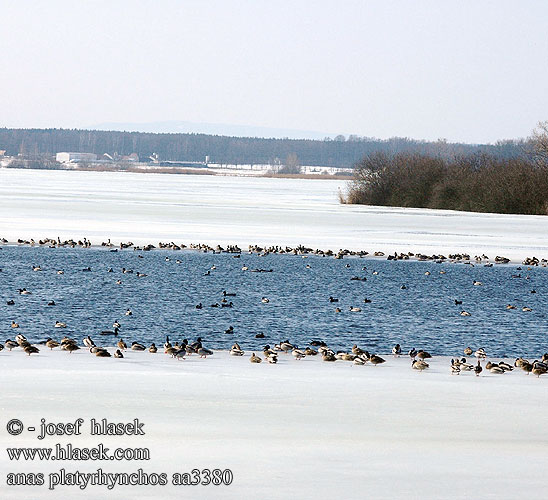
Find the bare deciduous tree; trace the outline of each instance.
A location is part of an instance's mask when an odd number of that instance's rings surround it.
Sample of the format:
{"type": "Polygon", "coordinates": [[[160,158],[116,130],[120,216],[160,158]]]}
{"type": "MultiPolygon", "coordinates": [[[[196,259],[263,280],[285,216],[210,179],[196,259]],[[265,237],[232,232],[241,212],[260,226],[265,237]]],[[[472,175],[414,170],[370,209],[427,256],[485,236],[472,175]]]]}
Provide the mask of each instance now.
{"type": "Polygon", "coordinates": [[[534,154],[538,162],[544,166],[548,166],[548,120],[543,122],[539,122],[537,126],[534,130],[531,139],[533,144],[534,154]]]}

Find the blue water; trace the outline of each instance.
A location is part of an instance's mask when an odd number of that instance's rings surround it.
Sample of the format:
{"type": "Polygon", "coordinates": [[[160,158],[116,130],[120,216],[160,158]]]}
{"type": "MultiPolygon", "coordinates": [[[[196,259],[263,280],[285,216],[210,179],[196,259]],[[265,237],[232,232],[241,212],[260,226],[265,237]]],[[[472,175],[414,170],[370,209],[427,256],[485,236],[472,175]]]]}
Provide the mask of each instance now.
{"type": "Polygon", "coordinates": [[[115,319],[122,324],[120,335],[126,342],[137,341],[162,345],[167,334],[172,341],[202,337],[207,347],[227,349],[236,340],[245,350],[288,339],[302,347],[313,339],[322,339],[335,349],[347,349],[355,343],[371,351],[385,353],[397,342],[406,350],[412,347],[426,349],[438,355],[459,355],[465,346],[484,347],[491,356],[537,355],[548,350],[548,326],[546,312],[548,289],[547,271],[543,268],[520,269],[510,265],[488,267],[459,264],[350,258],[339,260],[317,256],[269,255],[264,257],[244,254],[239,259],[227,254],[209,254],[192,251],[165,251],[139,252],[131,250],[113,252],[103,249],[36,248],[5,246],[0,252],[0,341],[22,332],[31,342],[68,335],[80,339],[90,334],[97,344],[113,345],[113,338],[98,336],[100,330],[111,329],[115,319]],[[234,303],[234,308],[212,308],[209,304],[220,303],[223,289],[238,295],[226,298],[234,303]],[[272,273],[257,273],[240,270],[245,265],[252,268],[273,269],[272,273]],[[67,329],[53,328],[56,321],[67,322],[67,329]],[[17,288],[27,288],[33,295],[19,295],[17,288]],[[367,276],[367,281],[350,281],[353,276],[367,276]],[[362,312],[349,312],[350,306],[362,307],[362,312]],[[19,330],[10,328],[12,319],[20,324],[19,330]],[[234,328],[234,335],[223,333],[231,324],[234,328]],[[34,273],[32,265],[40,265],[44,271],[34,273]],[[133,270],[134,274],[121,274],[122,267],[133,270]],[[533,307],[533,312],[521,312],[521,306],[533,307]],[[329,303],[329,295],[339,298],[339,303],[329,303]],[[471,313],[470,317],[459,316],[463,308],[471,313]],[[508,303],[516,305],[517,310],[505,310],[508,303]],[[260,331],[266,335],[266,339],[254,339],[260,331]],[[453,304],[455,297],[464,302],[462,306],[453,304]],[[134,312],[132,316],[123,315],[128,307],[134,312]],[[483,282],[483,286],[473,286],[474,279],[483,282]],[[16,300],[14,306],[5,304],[8,299],[16,300]],[[146,273],[148,277],[138,278],[136,272],[146,273]],[[262,296],[271,300],[267,305],[261,302],[262,296]],[[200,311],[194,308],[200,301],[204,307],[200,311]],[[49,300],[55,300],[56,306],[46,306],[49,300]],[[204,275],[212,266],[216,266],[209,276],[204,275]],[[65,275],[55,274],[58,269],[64,269],[65,275]],[[370,304],[363,303],[365,297],[372,299],[370,304]],[[340,314],[334,312],[337,306],[343,310],[340,314]],[[83,272],[89,266],[93,271],[83,272]]]}

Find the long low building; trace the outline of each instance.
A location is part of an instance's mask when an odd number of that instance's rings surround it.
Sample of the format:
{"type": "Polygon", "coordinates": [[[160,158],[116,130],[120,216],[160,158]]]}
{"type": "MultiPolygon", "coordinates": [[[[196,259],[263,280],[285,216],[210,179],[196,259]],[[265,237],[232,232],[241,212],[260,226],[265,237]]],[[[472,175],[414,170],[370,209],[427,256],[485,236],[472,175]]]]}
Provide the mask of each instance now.
{"type": "Polygon", "coordinates": [[[97,155],[93,153],[71,152],[58,152],[56,155],[56,161],[61,163],[78,162],[91,162],[97,160],[97,155]]]}

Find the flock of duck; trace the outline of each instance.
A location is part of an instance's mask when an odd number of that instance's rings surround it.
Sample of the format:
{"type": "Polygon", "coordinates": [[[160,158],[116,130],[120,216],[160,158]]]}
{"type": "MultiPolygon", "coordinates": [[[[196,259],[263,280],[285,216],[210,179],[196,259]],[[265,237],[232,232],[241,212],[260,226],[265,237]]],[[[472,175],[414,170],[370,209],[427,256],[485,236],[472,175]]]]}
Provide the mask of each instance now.
{"type": "MultiPolygon", "coordinates": [[[[493,261],[485,254],[477,255],[472,258],[470,254],[462,253],[450,254],[446,256],[442,254],[434,254],[430,255],[410,252],[405,253],[397,252],[387,254],[382,251],[369,252],[364,250],[353,251],[348,249],[330,250],[314,249],[300,244],[295,247],[276,245],[262,247],[258,245],[248,245],[248,252],[263,255],[274,254],[315,255],[340,259],[347,256],[361,257],[372,256],[382,258],[386,256],[386,260],[406,260],[415,259],[421,261],[434,261],[438,263],[464,263],[472,266],[482,264],[487,267],[493,266],[493,262],[497,264],[510,264],[510,259],[503,256],[496,256],[493,261]]],[[[242,250],[239,246],[230,244],[225,247],[219,245],[213,246],[203,243],[177,244],[173,242],[159,242],[157,247],[153,244],[137,245],[130,241],[115,244],[109,239],[99,245],[108,248],[112,251],[131,249],[135,251],[150,251],[156,248],[173,251],[188,249],[203,252],[241,254],[242,250]]],[[[92,248],[92,242],[86,238],[76,240],[71,238],[64,240],[58,238],[28,239],[18,239],[16,243],[21,246],[35,246],[55,248],[67,247],[72,248],[92,248]]],[[[548,267],[548,259],[533,257],[524,258],[522,265],[548,267]]],[[[10,244],[8,240],[0,237],[0,244],[10,244]]]]}
{"type": "MultiPolygon", "coordinates": [[[[345,361],[357,365],[371,364],[375,366],[386,362],[385,358],[354,345],[348,351],[332,350],[324,341],[314,340],[304,349],[286,340],[271,346],[266,344],[261,352],[252,352],[249,361],[254,364],[264,362],[276,365],[280,354],[291,354],[295,360],[317,356],[325,362],[345,361]]],[[[474,372],[477,377],[484,370],[494,374],[501,374],[518,369],[539,376],[548,372],[548,354],[541,355],[541,359],[530,361],[521,357],[516,359],[513,366],[505,362],[485,361],[487,356],[483,349],[473,350],[468,347],[464,350],[465,356],[475,355],[477,363],[469,363],[466,357],[451,358],[450,372],[456,376],[464,372],[474,372]]],[[[126,350],[145,351],[156,354],[159,350],[155,343],[148,345],[134,341],[128,346],[122,338],[118,339],[113,354],[107,348],[97,346],[90,336],[83,338],[81,343],[76,339],[66,336],[58,341],[49,337],[38,344],[53,350],[57,348],[71,353],[84,348],[97,357],[111,357],[122,359],[126,350]]],[[[305,257],[311,254],[341,259],[346,256],[365,257],[369,252],[342,250],[337,252],[316,250],[302,246],[294,247],[261,247],[251,244],[247,251],[263,256],[270,254],[293,254],[305,257]]],[[[205,347],[200,336],[192,343],[186,339],[172,343],[168,336],[163,346],[163,353],[177,360],[183,360],[194,354],[204,359],[212,355],[213,351],[205,347]]],[[[480,264],[490,268],[493,264],[486,255],[477,256],[472,260],[468,254],[439,255],[403,254],[388,255],[388,260],[406,260],[411,258],[434,261],[438,263],[451,262],[468,264],[472,266],[480,264]]],[[[158,248],[172,250],[192,249],[203,252],[230,253],[239,258],[243,251],[235,244],[225,247],[200,244],[182,245],[160,242],[158,248]]],[[[18,240],[18,245],[91,248],[90,240],[66,240],[47,238],[42,240],[18,240]]],[[[17,334],[14,340],[8,339],[0,346],[0,350],[20,349],[30,356],[40,353],[40,348],[30,343],[23,334],[17,334]]],[[[407,353],[411,360],[411,368],[422,372],[430,367],[426,360],[433,357],[426,351],[412,349],[407,353]]],[[[131,241],[114,246],[109,240],[100,244],[114,252],[131,248],[138,251],[150,251],[158,247],[153,245],[136,246],[131,241]]],[[[223,290],[221,301],[213,303],[210,307],[233,307],[233,302],[228,300],[237,294],[223,290]]],[[[116,319],[111,330],[103,330],[98,335],[118,337],[122,324],[116,319]]],[[[522,261],[530,270],[532,266],[546,266],[547,260],[531,257],[522,261]]],[[[236,341],[229,350],[230,356],[245,356],[244,351],[236,341]]],[[[397,343],[392,350],[393,357],[403,356],[401,346],[397,343]]],[[[336,305],[335,312],[339,313],[343,310],[338,306],[339,298],[329,296],[329,302],[336,305]]],[[[251,269],[244,265],[241,271],[272,272],[272,269],[251,269]]],[[[494,259],[495,264],[507,264],[509,259],[498,256],[494,259]]],[[[57,328],[67,328],[66,322],[57,320],[53,326],[57,328]]],[[[24,288],[18,288],[19,295],[32,295],[31,291],[24,288]]],[[[351,305],[347,308],[351,312],[361,312],[362,308],[351,305]]],[[[41,265],[32,265],[33,272],[43,272],[41,265]]],[[[122,268],[122,274],[133,274],[133,269],[122,268]]],[[[351,280],[367,281],[367,277],[355,276],[351,280]]],[[[11,328],[17,329],[21,325],[12,319],[11,328]]],[[[260,301],[267,305],[270,301],[268,297],[263,296],[260,301]]],[[[384,252],[374,252],[374,257],[385,257],[384,252]]],[[[136,272],[137,278],[145,278],[148,274],[136,272]]],[[[209,275],[217,266],[211,266],[204,275],[209,275]]],[[[482,282],[474,279],[473,286],[483,286],[482,282]]],[[[462,310],[460,316],[471,316],[470,312],[462,310]]],[[[233,334],[235,329],[231,326],[224,333],[233,334]]],[[[9,299],[6,305],[15,306],[15,300],[9,299]]],[[[134,313],[129,308],[124,312],[127,317],[134,313]]],[[[533,309],[523,305],[522,311],[529,312],[533,309]]],[[[516,309],[516,305],[508,304],[505,309],[516,309]]],[[[47,306],[56,306],[55,301],[49,300],[47,306]]],[[[85,267],[82,272],[92,272],[91,267],[85,267]]],[[[455,298],[454,305],[461,305],[462,301],[455,298]]],[[[205,306],[200,302],[194,308],[201,309],[205,306]]],[[[57,269],[56,274],[64,274],[64,269],[57,269]]],[[[265,334],[259,333],[255,338],[265,338],[265,334]]],[[[365,298],[363,303],[370,303],[371,299],[365,298]]],[[[3,238],[0,243],[8,243],[3,238]]],[[[171,257],[164,257],[168,262],[171,257]]],[[[176,263],[183,263],[178,258],[176,263]]],[[[111,267],[107,272],[114,272],[111,267]]],[[[407,288],[404,283],[400,288],[407,288]]],[[[118,279],[117,284],[123,283],[118,279]]],[[[430,271],[423,273],[429,275],[430,271]]]]}
{"type": "MultiPolygon", "coordinates": [[[[339,361],[350,362],[354,365],[362,366],[368,363],[375,366],[385,363],[387,360],[379,355],[367,351],[354,344],[350,350],[336,352],[328,347],[326,343],[320,340],[314,340],[305,348],[300,348],[287,339],[273,346],[265,345],[260,356],[253,351],[249,357],[250,364],[258,364],[264,361],[270,364],[277,364],[280,354],[291,354],[296,361],[309,357],[320,356],[323,362],[334,362],[339,361]]],[[[487,353],[482,347],[475,351],[468,346],[463,350],[466,356],[474,355],[477,360],[476,364],[468,362],[466,357],[451,358],[450,373],[457,376],[464,372],[472,372],[478,377],[485,370],[493,374],[503,374],[517,369],[540,377],[548,372],[548,353],[543,354],[539,360],[530,361],[522,357],[517,357],[512,365],[504,361],[487,361],[487,353]],[[481,361],[486,361],[483,367],[481,361]]],[[[158,347],[153,343],[148,346],[136,341],[132,342],[129,347],[123,339],[118,339],[113,356],[106,347],[98,347],[90,336],[83,338],[81,347],[76,339],[64,336],[59,342],[49,338],[40,343],[51,350],[58,348],[70,354],[85,347],[95,357],[123,359],[125,350],[140,351],[147,351],[152,354],[158,353],[158,347]]],[[[165,355],[177,360],[183,360],[194,354],[203,359],[214,354],[214,351],[203,346],[203,340],[199,337],[191,344],[187,339],[172,343],[168,335],[162,349],[165,355]]],[[[4,344],[0,344],[0,351],[6,349],[10,351],[19,347],[26,355],[38,354],[40,350],[37,346],[30,343],[23,334],[17,334],[15,340],[7,339],[4,344]]],[[[412,349],[407,354],[411,360],[411,369],[423,372],[431,367],[426,360],[433,358],[429,351],[412,349]]],[[[229,351],[230,356],[243,357],[246,352],[235,341],[229,351]]],[[[404,354],[399,343],[392,348],[392,356],[397,359],[404,354]]]]}

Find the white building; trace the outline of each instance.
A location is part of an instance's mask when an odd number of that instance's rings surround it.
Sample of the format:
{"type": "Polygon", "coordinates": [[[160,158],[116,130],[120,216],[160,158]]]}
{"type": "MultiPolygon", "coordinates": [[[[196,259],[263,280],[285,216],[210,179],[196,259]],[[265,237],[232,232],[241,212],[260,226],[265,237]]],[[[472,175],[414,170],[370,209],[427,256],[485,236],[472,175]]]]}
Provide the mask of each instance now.
{"type": "Polygon", "coordinates": [[[68,152],[58,152],[56,155],[56,161],[62,163],[67,163],[72,162],[76,163],[81,162],[92,162],[97,160],[97,155],[92,153],[68,152]]]}

